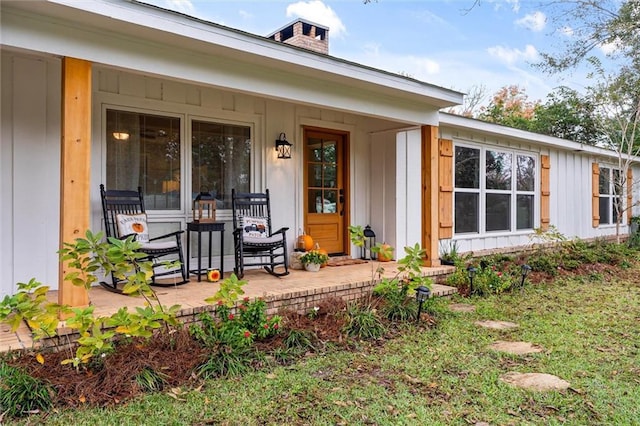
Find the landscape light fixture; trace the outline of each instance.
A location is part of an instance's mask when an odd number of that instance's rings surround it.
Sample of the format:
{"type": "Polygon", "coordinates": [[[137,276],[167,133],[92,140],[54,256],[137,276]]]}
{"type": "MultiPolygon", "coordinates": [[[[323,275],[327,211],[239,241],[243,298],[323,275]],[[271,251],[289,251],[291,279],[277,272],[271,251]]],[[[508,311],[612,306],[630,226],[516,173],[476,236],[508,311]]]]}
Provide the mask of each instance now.
{"type": "Polygon", "coordinates": [[[416,300],[418,303],[418,310],[417,315],[416,322],[419,322],[420,320],[422,309],[423,303],[430,298],[431,292],[431,291],[428,287],[424,286],[420,286],[416,288],[416,300]]]}
{"type": "Polygon", "coordinates": [[[530,265],[526,264],[523,264],[521,267],[521,281],[520,286],[522,290],[524,288],[525,280],[527,276],[532,269],[530,265]]]}
{"type": "Polygon", "coordinates": [[[467,274],[470,281],[469,295],[473,295],[473,281],[475,276],[477,272],[477,268],[473,266],[469,266],[468,268],[467,266],[467,274]]]}
{"type": "Polygon", "coordinates": [[[362,247],[361,258],[365,260],[373,260],[374,256],[372,252],[372,248],[376,245],[376,236],[375,232],[371,229],[370,225],[366,225],[363,231],[364,243],[362,247]]]}

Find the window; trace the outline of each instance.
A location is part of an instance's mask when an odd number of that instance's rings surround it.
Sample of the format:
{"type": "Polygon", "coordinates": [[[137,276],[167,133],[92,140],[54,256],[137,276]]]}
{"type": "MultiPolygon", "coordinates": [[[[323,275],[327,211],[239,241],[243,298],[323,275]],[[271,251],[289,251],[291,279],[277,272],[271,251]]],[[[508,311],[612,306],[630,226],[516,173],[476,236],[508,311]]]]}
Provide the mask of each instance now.
{"type": "Polygon", "coordinates": [[[623,208],[622,201],[623,189],[621,185],[621,174],[620,170],[604,167],[600,167],[599,182],[599,224],[615,224],[623,208]]]}
{"type": "Polygon", "coordinates": [[[535,218],[535,205],[536,157],[511,151],[461,146],[455,146],[455,159],[454,228],[456,234],[492,232],[509,232],[517,230],[533,229],[535,218]]]}
{"type": "Polygon", "coordinates": [[[250,188],[251,144],[251,127],[193,120],[192,125],[192,185],[194,196],[199,192],[210,192],[217,200],[217,208],[231,209],[231,191],[234,187],[238,192],[249,192],[250,188]]]}
{"type": "Polygon", "coordinates": [[[212,193],[218,201],[217,209],[231,209],[231,189],[235,188],[241,192],[249,192],[251,175],[251,127],[240,125],[191,120],[191,147],[183,145],[181,118],[177,117],[111,109],[106,109],[107,166],[106,173],[106,188],[119,189],[136,189],[141,185],[145,198],[146,210],[181,210],[191,207],[182,205],[185,201],[190,203],[200,191],[212,193]],[[191,149],[191,176],[183,171],[184,158],[183,149],[188,156],[191,149]],[[190,189],[192,194],[183,196],[183,191],[190,189]],[[185,176],[192,181],[185,184],[185,176]]]}
{"type": "Polygon", "coordinates": [[[106,184],[108,189],[136,189],[141,186],[145,195],[145,207],[150,210],[180,210],[181,178],[181,142],[180,121],[179,117],[174,117],[107,109],[106,114],[107,163],[106,174],[106,184]]]}

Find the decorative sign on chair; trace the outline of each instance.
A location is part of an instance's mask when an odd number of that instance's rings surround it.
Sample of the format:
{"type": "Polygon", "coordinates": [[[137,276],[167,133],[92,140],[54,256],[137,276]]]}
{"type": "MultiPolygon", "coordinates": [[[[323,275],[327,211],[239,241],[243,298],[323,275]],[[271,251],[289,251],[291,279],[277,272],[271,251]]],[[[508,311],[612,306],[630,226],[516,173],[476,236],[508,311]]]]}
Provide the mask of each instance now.
{"type": "Polygon", "coordinates": [[[196,197],[193,202],[193,221],[202,223],[215,222],[216,220],[216,199],[210,193],[206,192],[200,192],[196,197]]]}

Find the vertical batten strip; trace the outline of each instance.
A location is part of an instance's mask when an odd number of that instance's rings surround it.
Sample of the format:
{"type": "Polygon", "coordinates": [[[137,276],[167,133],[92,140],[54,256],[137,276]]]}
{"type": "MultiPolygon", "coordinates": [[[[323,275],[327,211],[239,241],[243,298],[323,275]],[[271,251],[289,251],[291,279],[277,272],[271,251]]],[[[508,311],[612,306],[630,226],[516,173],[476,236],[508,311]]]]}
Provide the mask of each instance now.
{"type": "Polygon", "coordinates": [[[629,167],[627,171],[627,186],[627,206],[626,204],[627,212],[627,224],[630,224],[633,214],[633,170],[629,167]]]}
{"type": "MultiPolygon", "coordinates": [[[[82,237],[90,225],[90,196],[91,100],[91,62],[73,58],[62,58],[62,108],[61,141],[60,236],[60,247],[65,242],[72,242],[77,238],[82,237]]],[[[64,276],[70,271],[67,263],[61,263],[59,269],[59,303],[75,307],[89,305],[88,293],[85,289],[64,281],[64,276]]]]}

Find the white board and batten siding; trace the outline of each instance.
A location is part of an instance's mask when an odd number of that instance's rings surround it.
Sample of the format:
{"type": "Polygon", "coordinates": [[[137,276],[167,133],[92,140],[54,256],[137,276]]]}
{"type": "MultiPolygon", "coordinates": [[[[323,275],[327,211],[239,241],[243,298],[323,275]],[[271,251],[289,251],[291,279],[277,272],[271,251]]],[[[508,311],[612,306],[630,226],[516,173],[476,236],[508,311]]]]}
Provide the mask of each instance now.
{"type": "MultiPolygon", "coordinates": [[[[592,162],[613,167],[618,163],[614,156],[601,155],[597,152],[581,151],[551,146],[547,143],[537,143],[536,140],[540,135],[531,134],[531,140],[510,139],[508,134],[512,129],[505,131],[506,135],[488,135],[484,133],[474,133],[466,129],[458,129],[447,126],[441,126],[441,137],[453,140],[454,145],[461,144],[466,146],[493,147],[497,149],[512,149],[519,153],[532,154],[536,159],[537,178],[536,176],[535,226],[540,227],[540,183],[541,155],[548,155],[550,160],[550,224],[556,227],[559,232],[568,238],[578,238],[585,239],[616,235],[615,225],[602,225],[596,228],[592,227],[592,162]]],[[[488,232],[484,234],[475,234],[453,235],[461,252],[477,252],[488,250],[525,246],[538,241],[531,238],[533,230],[525,230],[516,232],[488,232]]],[[[621,233],[628,232],[625,224],[621,229],[621,233]]],[[[634,175],[637,179],[638,170],[634,170],[634,175]]],[[[633,199],[637,199],[637,188],[633,199]]]]}
{"type": "Polygon", "coordinates": [[[59,263],[58,258],[60,211],[59,201],[60,183],[60,91],[61,74],[60,61],[54,58],[19,55],[2,52],[1,85],[2,93],[0,155],[0,295],[16,293],[18,282],[27,282],[32,278],[57,289],[59,263]]]}

